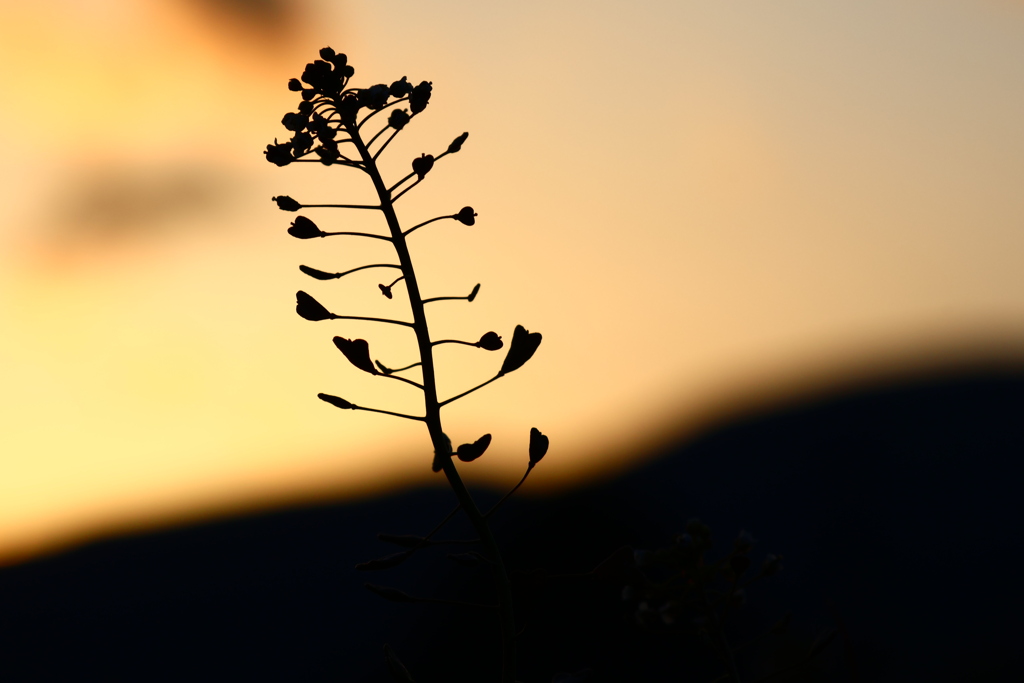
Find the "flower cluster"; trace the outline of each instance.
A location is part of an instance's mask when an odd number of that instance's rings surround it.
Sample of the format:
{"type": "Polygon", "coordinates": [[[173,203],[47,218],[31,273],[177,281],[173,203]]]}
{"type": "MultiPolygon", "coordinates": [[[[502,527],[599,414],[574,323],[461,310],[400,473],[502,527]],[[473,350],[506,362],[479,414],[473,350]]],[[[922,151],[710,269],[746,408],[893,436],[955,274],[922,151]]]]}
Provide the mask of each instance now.
{"type": "Polygon", "coordinates": [[[288,86],[291,91],[302,93],[297,112],[289,112],[282,118],[282,125],[293,134],[290,140],[268,145],[264,153],[268,161],[278,166],[285,166],[314,153],[324,165],[340,163],[358,165],[341,152],[339,145],[352,139],[345,132],[355,127],[361,110],[369,110],[368,116],[400,102],[408,102],[409,111],[394,109],[388,119],[388,127],[398,132],[417,114],[426,109],[433,88],[430,82],[424,81],[413,87],[404,76],[390,85],[379,84],[364,88],[346,88],[355,70],[348,64],[346,55],[325,46],[319,53],[321,58],[308,64],[300,77],[289,79],[288,86]]]}

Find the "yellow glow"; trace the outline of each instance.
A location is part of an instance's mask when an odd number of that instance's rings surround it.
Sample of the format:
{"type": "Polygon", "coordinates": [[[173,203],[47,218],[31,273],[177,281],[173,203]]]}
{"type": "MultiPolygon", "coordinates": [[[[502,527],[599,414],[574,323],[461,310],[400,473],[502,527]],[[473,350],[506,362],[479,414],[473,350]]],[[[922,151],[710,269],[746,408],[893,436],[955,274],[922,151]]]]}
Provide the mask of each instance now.
{"type": "MultiPolygon", "coordinates": [[[[1018,359],[1024,334],[1024,96],[1024,14],[1002,3],[867,2],[845,9],[807,2],[740,9],[709,3],[649,2],[628,15],[615,3],[447,3],[443,9],[395,1],[294,3],[293,29],[280,32],[172,0],[87,2],[0,3],[0,203],[6,210],[0,233],[0,562],[108,531],[313,496],[369,495],[389,487],[431,482],[427,438],[417,424],[335,410],[314,398],[322,390],[368,405],[418,412],[413,390],[381,382],[348,366],[329,342],[333,334],[367,338],[376,357],[399,364],[415,353],[407,332],[353,323],[309,323],[294,316],[294,291],[304,288],[336,312],[402,316],[401,299],[383,300],[373,271],[330,284],[311,281],[296,266],[341,269],[392,258],[381,245],[341,240],[298,242],[283,232],[294,215],[276,212],[269,196],[286,193],[306,201],[362,201],[370,189],[340,168],[272,168],[259,154],[297,99],[283,86],[324,43],[349,53],[359,85],[402,76],[435,82],[431,107],[388,150],[386,171],[398,177],[413,156],[440,149],[465,129],[472,133],[462,153],[442,163],[400,209],[409,224],[471,204],[480,214],[477,227],[440,223],[411,238],[428,295],[464,293],[483,283],[476,303],[436,303],[432,319],[440,336],[474,338],[491,329],[507,337],[517,322],[546,336],[528,367],[446,410],[446,430],[457,443],[494,433],[489,457],[465,469],[471,481],[504,482],[520,474],[531,425],[552,436],[552,450],[530,487],[561,486],[627,468],[650,445],[738,407],[808,387],[983,350],[1018,359]]],[[[455,394],[493,371],[502,354],[442,347],[441,394],[455,394]]],[[[309,211],[324,227],[381,230],[373,216],[309,211]]]]}

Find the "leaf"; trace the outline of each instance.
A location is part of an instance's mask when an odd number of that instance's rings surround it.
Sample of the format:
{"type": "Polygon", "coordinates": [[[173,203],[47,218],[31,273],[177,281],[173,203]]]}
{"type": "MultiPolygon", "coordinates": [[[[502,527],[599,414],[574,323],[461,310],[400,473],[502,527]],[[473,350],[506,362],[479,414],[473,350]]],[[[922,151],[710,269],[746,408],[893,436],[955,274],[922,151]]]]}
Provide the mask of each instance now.
{"type": "Polygon", "coordinates": [[[413,550],[408,550],[389,555],[384,557],[371,560],[355,565],[355,569],[361,571],[377,571],[392,568],[402,563],[412,555],[413,550]]]}
{"type": "Polygon", "coordinates": [[[336,346],[354,366],[373,375],[379,374],[370,357],[367,341],[362,339],[351,340],[338,336],[334,336],[333,341],[336,346]]]}
{"type": "Polygon", "coordinates": [[[482,456],[490,444],[492,436],[488,433],[481,437],[471,444],[462,444],[456,449],[456,454],[462,462],[470,462],[482,456]]]}
{"type": "Polygon", "coordinates": [[[543,434],[536,428],[531,428],[530,434],[529,451],[529,462],[531,467],[537,464],[544,456],[548,450],[549,444],[549,438],[543,434]]]}
{"type": "Polygon", "coordinates": [[[498,375],[502,376],[521,367],[534,355],[542,340],[542,335],[538,333],[530,333],[522,325],[517,325],[514,331],[509,350],[498,375]]]}
{"type": "Polygon", "coordinates": [[[384,647],[385,660],[389,670],[393,678],[400,683],[416,683],[411,675],[392,648],[386,643],[384,647]]]}
{"type": "Polygon", "coordinates": [[[311,296],[303,291],[296,292],[296,312],[302,317],[307,320],[314,321],[319,321],[333,318],[335,316],[331,313],[311,296]]]}

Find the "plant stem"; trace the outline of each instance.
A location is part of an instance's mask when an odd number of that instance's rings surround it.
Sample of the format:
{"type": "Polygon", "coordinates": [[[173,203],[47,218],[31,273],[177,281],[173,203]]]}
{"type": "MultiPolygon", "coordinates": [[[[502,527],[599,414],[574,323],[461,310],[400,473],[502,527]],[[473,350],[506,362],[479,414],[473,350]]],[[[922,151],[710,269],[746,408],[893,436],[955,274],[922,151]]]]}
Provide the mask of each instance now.
{"type": "Polygon", "coordinates": [[[502,646],[501,683],[515,683],[515,626],[510,582],[498,546],[489,526],[463,482],[453,461],[451,443],[443,432],[437,393],[431,342],[423,303],[405,238],[394,208],[394,199],[383,180],[375,160],[362,140],[355,123],[346,123],[346,128],[362,159],[380,200],[380,208],[386,219],[405,279],[413,316],[413,323],[421,360],[426,423],[435,454],[458,500],[484,545],[488,557],[493,564],[493,573],[498,600],[502,646]]]}

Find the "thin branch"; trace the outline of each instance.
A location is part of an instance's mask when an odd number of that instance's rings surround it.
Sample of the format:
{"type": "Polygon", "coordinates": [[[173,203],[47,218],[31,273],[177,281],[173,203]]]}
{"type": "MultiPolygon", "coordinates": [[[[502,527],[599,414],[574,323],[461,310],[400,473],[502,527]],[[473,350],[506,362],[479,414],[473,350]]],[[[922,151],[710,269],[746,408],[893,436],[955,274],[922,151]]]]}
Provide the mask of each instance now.
{"type": "Polygon", "coordinates": [[[386,140],[378,151],[372,156],[372,160],[375,161],[397,135],[400,131],[396,129],[392,135],[386,140]]]}
{"type": "Polygon", "coordinates": [[[495,504],[488,512],[484,514],[484,518],[489,518],[503,503],[517,491],[526,480],[533,468],[535,464],[531,462],[528,466],[526,471],[520,481],[495,504]]]}
{"type": "Polygon", "coordinates": [[[342,235],[355,236],[359,236],[383,240],[391,242],[393,240],[389,237],[385,236],[359,232],[327,232],[322,236],[337,236],[342,235]]]}
{"type": "Polygon", "coordinates": [[[371,145],[384,133],[389,130],[390,126],[385,126],[372,137],[368,143],[367,141],[367,146],[371,145]]]}
{"type": "Polygon", "coordinates": [[[416,421],[424,421],[425,417],[418,417],[390,411],[365,407],[353,404],[351,409],[379,413],[399,417],[416,421]]]}
{"type": "Polygon", "coordinates": [[[477,342],[468,342],[460,340],[448,339],[444,340],[432,341],[432,346],[443,344],[452,343],[465,345],[479,348],[477,342]]]}
{"type": "Polygon", "coordinates": [[[503,376],[499,374],[483,383],[464,392],[439,403],[438,406],[442,407],[477,390],[489,384],[503,376]]]}
{"type": "MultiPolygon", "coordinates": [[[[391,186],[387,191],[389,194],[391,193],[400,186],[406,181],[416,175],[418,174],[414,171],[411,172],[391,186]]],[[[402,234],[407,234],[406,232],[402,234]]]]}
{"type": "Polygon", "coordinates": [[[362,205],[345,205],[323,204],[301,204],[300,208],[339,208],[362,209],[382,210],[382,206],[362,205]]]}
{"type": "Polygon", "coordinates": [[[330,319],[338,319],[359,320],[377,322],[387,323],[409,327],[414,327],[413,323],[396,320],[371,317],[338,315],[332,314],[331,315],[330,319]]]}
{"type": "Polygon", "coordinates": [[[403,237],[408,235],[419,228],[436,221],[446,219],[452,219],[456,218],[456,215],[449,215],[445,216],[440,216],[423,222],[403,232],[403,237]]]}
{"type": "MultiPolygon", "coordinates": [[[[386,104],[381,108],[369,114],[360,122],[356,126],[357,130],[361,129],[362,125],[366,123],[370,119],[377,114],[394,105],[403,102],[408,101],[408,96],[400,98],[386,104]]],[[[372,143],[372,139],[371,142],[366,144],[367,148],[372,143]]]]}
{"type": "Polygon", "coordinates": [[[446,296],[444,297],[436,297],[425,299],[421,302],[424,304],[437,301],[450,300],[469,300],[470,296],[446,296]]]}
{"type": "Polygon", "coordinates": [[[422,182],[423,178],[419,178],[396,196],[392,197],[392,204],[396,202],[401,197],[406,193],[422,182]]]}
{"type": "Polygon", "coordinates": [[[412,380],[388,373],[379,373],[379,376],[383,377],[397,380],[409,384],[422,390],[423,389],[423,385],[412,380]]]}
{"type": "MultiPolygon", "coordinates": [[[[392,264],[373,264],[359,267],[346,271],[338,273],[334,273],[330,279],[337,279],[358,271],[374,268],[388,268],[401,269],[401,266],[392,264]]],[[[361,234],[359,233],[328,233],[331,234],[361,234]]],[[[378,237],[374,235],[365,235],[367,236],[378,237]]],[[[317,278],[320,279],[327,279],[325,278],[317,278]]]]}
{"type": "Polygon", "coordinates": [[[422,365],[422,362],[416,362],[404,367],[396,369],[392,369],[384,367],[379,361],[375,361],[376,365],[380,368],[383,374],[391,374],[396,372],[400,372],[415,367],[422,365]]]}

